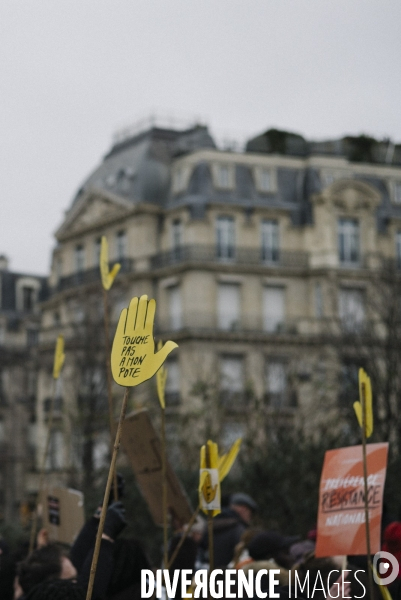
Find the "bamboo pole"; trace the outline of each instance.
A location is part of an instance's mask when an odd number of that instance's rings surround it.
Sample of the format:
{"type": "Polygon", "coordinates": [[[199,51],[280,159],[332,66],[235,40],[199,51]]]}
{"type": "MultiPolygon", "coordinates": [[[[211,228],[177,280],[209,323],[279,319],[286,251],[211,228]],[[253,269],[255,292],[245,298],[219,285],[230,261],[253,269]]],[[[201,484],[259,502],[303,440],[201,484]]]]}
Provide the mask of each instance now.
{"type": "Polygon", "coordinates": [[[40,468],[39,483],[36,504],[32,520],[29,548],[29,554],[31,554],[34,548],[35,539],[37,531],[38,511],[38,506],[43,488],[47,457],[50,446],[53,421],[55,400],[57,395],[57,385],[58,379],[54,379],[53,392],[50,403],[48,426],[44,451],[40,468]]]}
{"type": "MultiPolygon", "coordinates": [[[[214,555],[213,532],[213,510],[208,510],[207,520],[208,528],[208,540],[209,562],[209,567],[208,588],[210,588],[210,576],[214,568],[214,555]]],[[[211,468],[211,460],[210,453],[209,444],[205,444],[205,458],[206,468],[209,469],[211,468]]],[[[210,589],[209,590],[208,597],[210,597],[210,589]]]]}
{"type": "Polygon", "coordinates": [[[165,409],[166,408],[162,407],[161,414],[162,415],[161,422],[161,432],[162,454],[162,490],[163,512],[163,561],[166,569],[168,567],[168,535],[167,492],[167,487],[166,466],[167,461],[166,450],[166,442],[165,419],[165,409]]]}
{"type": "Polygon", "coordinates": [[[100,548],[108,504],[109,497],[114,474],[121,436],[122,424],[125,418],[126,411],[129,392],[129,388],[126,387],[121,408],[114,444],[110,467],[103,502],[97,534],[90,572],[90,576],[87,591],[86,600],[91,600],[100,549],[100,548]]]}
{"type": "Polygon", "coordinates": [[[371,555],[370,532],[368,497],[368,485],[367,481],[368,477],[367,463],[366,442],[366,392],[365,383],[362,383],[361,387],[362,393],[362,441],[363,463],[364,494],[365,514],[366,545],[367,551],[368,575],[369,592],[371,600],[374,600],[373,567],[372,569],[371,555]]]}
{"type": "MultiPolygon", "coordinates": [[[[110,434],[110,453],[112,456],[113,448],[114,426],[114,411],[112,391],[112,380],[110,360],[110,348],[109,325],[109,312],[108,293],[102,284],[103,296],[103,303],[105,343],[106,368],[108,403],[109,422],[110,434]]],[[[113,472],[113,496],[115,501],[118,501],[117,472],[113,472]]]]}

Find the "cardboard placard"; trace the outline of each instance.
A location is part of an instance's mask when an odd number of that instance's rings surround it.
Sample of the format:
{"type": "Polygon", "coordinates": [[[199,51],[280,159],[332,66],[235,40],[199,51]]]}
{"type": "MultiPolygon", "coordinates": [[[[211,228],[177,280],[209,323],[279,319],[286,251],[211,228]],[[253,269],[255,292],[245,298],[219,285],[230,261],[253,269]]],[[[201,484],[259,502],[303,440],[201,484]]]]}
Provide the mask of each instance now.
{"type": "MultiPolygon", "coordinates": [[[[151,422],[147,409],[143,409],[134,412],[127,416],[122,426],[121,443],[133,469],[140,490],[147,504],[153,519],[156,525],[163,525],[162,486],[162,469],[161,446],[160,440],[151,422]]],[[[183,524],[188,522],[192,515],[192,510],[187,497],[176,475],[168,461],[166,470],[167,476],[167,502],[169,510],[179,522],[183,524]]]]}
{"type": "MultiPolygon", "coordinates": [[[[363,472],[362,445],[326,451],[320,484],[319,499],[317,543],[315,553],[316,558],[339,555],[361,555],[366,554],[366,537],[363,472]]],[[[371,551],[373,555],[380,550],[380,537],[383,494],[386,474],[388,443],[367,444],[368,497],[371,551]]]]}
{"type": "Polygon", "coordinates": [[[39,500],[39,513],[42,518],[43,527],[48,531],[50,541],[60,542],[71,545],[74,541],[84,524],[84,498],[82,492],[68,488],[46,487],[41,493],[39,500]]]}

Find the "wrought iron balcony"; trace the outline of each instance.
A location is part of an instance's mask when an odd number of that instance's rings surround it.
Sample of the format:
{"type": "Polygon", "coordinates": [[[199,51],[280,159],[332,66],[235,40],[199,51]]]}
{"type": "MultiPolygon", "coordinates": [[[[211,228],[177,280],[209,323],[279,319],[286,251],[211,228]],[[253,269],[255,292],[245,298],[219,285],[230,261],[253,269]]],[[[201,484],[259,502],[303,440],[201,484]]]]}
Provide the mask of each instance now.
{"type": "MultiPolygon", "coordinates": [[[[59,292],[70,288],[92,283],[100,282],[100,267],[95,267],[87,270],[77,272],[65,277],[60,278],[57,284],[53,289],[53,293],[59,292]]],[[[125,258],[118,261],[121,265],[121,272],[125,273],[133,271],[133,260],[131,259],[125,258]]],[[[109,264],[111,269],[116,261],[109,264]]]]}
{"type": "Polygon", "coordinates": [[[282,267],[299,269],[308,267],[308,253],[304,252],[288,251],[281,251],[274,254],[274,260],[267,260],[263,258],[263,253],[261,248],[230,247],[227,252],[215,245],[184,245],[171,250],[160,253],[151,258],[151,268],[154,269],[190,262],[195,263],[212,263],[226,265],[261,266],[272,268],[278,268],[282,267]]]}

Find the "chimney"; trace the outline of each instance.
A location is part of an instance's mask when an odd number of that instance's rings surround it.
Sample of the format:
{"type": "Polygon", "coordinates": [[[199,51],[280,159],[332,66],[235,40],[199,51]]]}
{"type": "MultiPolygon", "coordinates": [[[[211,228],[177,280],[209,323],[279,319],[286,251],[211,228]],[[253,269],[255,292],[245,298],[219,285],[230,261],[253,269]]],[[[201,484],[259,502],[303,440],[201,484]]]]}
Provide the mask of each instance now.
{"type": "Polygon", "coordinates": [[[8,264],[9,263],[8,258],[6,255],[2,254],[1,256],[0,254],[0,270],[8,271],[8,264]]]}

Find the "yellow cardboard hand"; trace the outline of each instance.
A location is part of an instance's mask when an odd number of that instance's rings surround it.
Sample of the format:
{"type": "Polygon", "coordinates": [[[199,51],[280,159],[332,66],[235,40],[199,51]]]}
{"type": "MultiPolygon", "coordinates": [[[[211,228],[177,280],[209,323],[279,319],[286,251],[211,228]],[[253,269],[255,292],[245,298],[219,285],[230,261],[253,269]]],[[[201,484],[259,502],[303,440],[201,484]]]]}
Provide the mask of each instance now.
{"type": "Polygon", "coordinates": [[[161,367],[172,350],[179,346],[170,340],[156,353],[153,331],[156,303],[154,299],[149,300],[145,294],[139,298],[135,297],[131,300],[129,307],[121,312],[113,343],[111,357],[111,368],[113,377],[116,383],[122,386],[133,387],[151,378],[161,367]]]}
{"type": "Polygon", "coordinates": [[[211,509],[213,517],[220,513],[220,484],[218,468],[219,461],[217,444],[209,440],[207,444],[209,459],[208,464],[206,460],[206,446],[201,446],[200,457],[200,468],[199,499],[202,510],[206,513],[211,509]],[[210,504],[210,507],[205,506],[210,504]]]}
{"type": "Polygon", "coordinates": [[[121,267],[120,263],[115,263],[111,271],[109,271],[108,243],[106,237],[102,236],[101,240],[100,261],[100,268],[102,283],[105,290],[109,290],[113,283],[115,278],[121,267]]]}
{"type": "Polygon", "coordinates": [[[59,335],[56,344],[54,357],[53,376],[54,379],[58,379],[65,360],[64,345],[64,339],[62,335],[59,335]]]}
{"type": "Polygon", "coordinates": [[[353,405],[358,421],[360,427],[362,428],[363,424],[363,412],[362,403],[365,403],[365,434],[367,439],[373,434],[373,422],[372,399],[371,381],[369,377],[362,368],[359,371],[359,387],[360,401],[355,402],[353,405]]]}
{"type": "Polygon", "coordinates": [[[242,440],[243,439],[239,438],[234,442],[228,453],[220,457],[218,461],[219,481],[221,482],[228,474],[238,454],[242,440]]]}
{"type": "MultiPolygon", "coordinates": [[[[158,396],[161,407],[165,410],[165,388],[167,376],[167,369],[163,366],[156,372],[157,388],[158,396]]],[[[162,348],[162,344],[161,339],[157,345],[159,352],[162,348]]]]}

